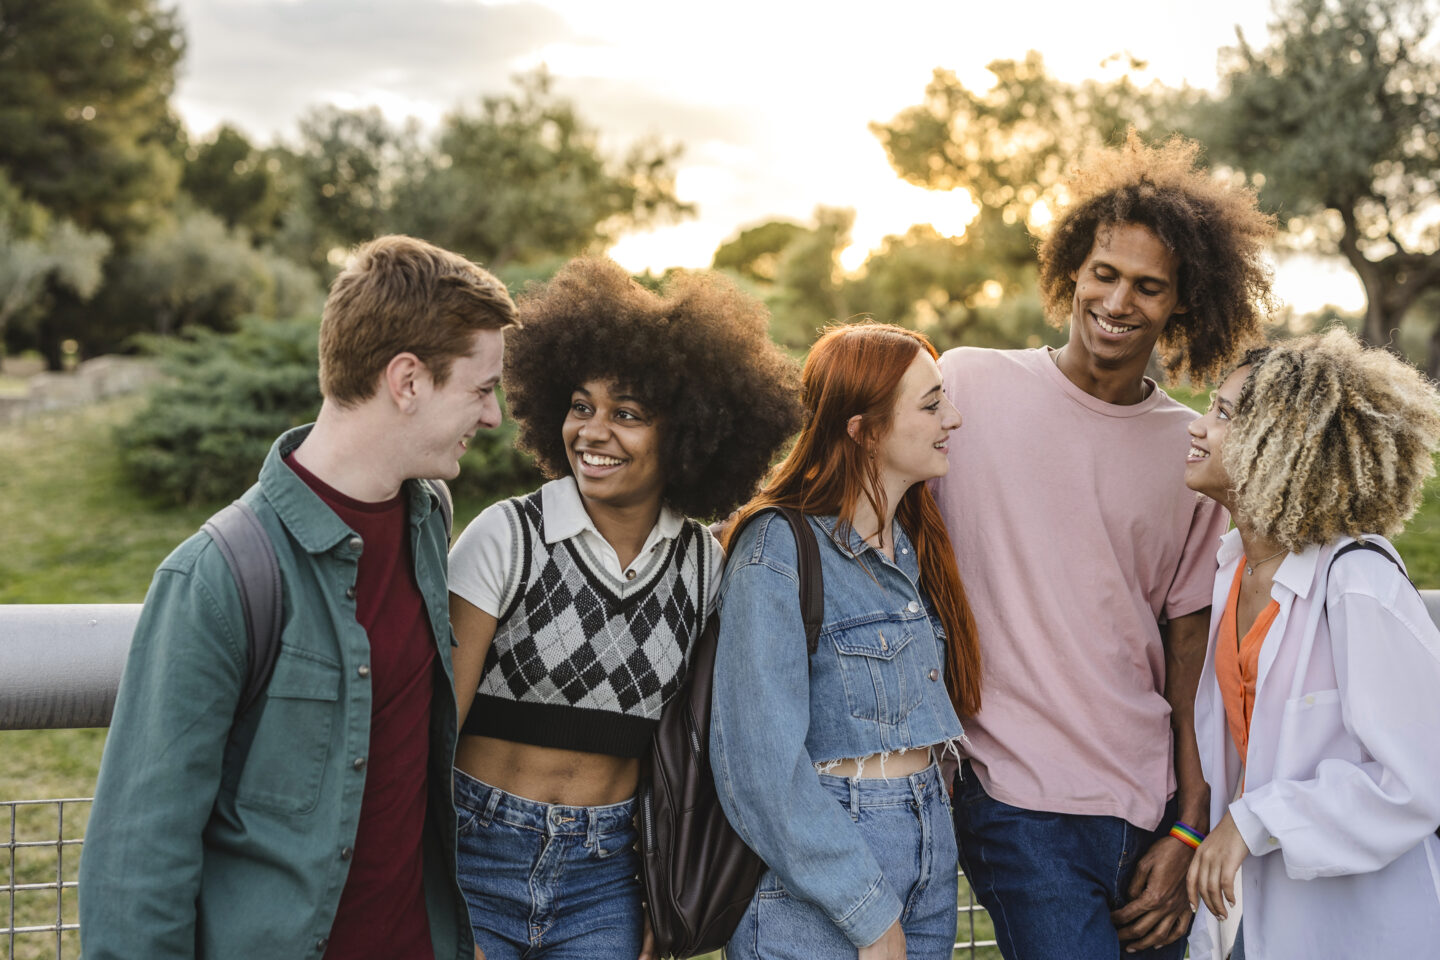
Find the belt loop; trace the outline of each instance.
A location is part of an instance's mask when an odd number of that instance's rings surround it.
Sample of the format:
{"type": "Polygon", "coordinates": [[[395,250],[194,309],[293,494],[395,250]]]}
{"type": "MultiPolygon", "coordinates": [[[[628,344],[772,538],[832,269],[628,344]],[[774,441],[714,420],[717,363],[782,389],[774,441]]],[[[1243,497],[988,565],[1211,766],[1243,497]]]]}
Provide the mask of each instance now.
{"type": "Polygon", "coordinates": [[[585,846],[592,850],[597,849],[600,830],[600,812],[594,809],[585,809],[587,824],[585,846]]]}
{"type": "Polygon", "coordinates": [[[479,818],[479,822],[482,827],[488,827],[491,823],[504,792],[497,788],[491,787],[483,810],[479,818]]]}
{"type": "Polygon", "coordinates": [[[850,793],[850,809],[852,816],[858,818],[860,811],[859,783],[860,777],[847,777],[850,793]]]}

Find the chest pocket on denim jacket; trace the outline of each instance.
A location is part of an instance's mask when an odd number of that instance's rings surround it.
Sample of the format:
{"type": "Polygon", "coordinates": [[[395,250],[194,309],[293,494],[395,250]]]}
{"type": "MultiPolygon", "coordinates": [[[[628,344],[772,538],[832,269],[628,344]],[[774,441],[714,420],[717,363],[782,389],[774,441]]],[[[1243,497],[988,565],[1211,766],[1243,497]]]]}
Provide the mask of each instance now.
{"type": "Polygon", "coordinates": [[[905,625],[887,619],[834,631],[830,636],[838,655],[839,666],[849,708],[853,717],[887,723],[902,722],[920,701],[923,690],[911,675],[911,660],[917,652],[911,648],[913,635],[905,625]]]}
{"type": "Polygon", "coordinates": [[[340,666],[282,645],[265,694],[254,708],[260,715],[235,791],[237,805],[287,814],[307,813],[316,806],[330,751],[332,729],[337,711],[341,671],[340,666]]]}

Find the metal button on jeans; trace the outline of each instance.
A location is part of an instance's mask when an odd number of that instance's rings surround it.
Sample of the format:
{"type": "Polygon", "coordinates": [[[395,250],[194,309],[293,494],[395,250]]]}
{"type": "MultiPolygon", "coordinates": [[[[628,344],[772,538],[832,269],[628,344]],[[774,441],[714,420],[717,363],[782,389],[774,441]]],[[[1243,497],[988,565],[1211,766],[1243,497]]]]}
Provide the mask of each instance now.
{"type": "Polygon", "coordinates": [[[328,946],[328,939],[323,937],[317,939],[315,943],[315,949],[320,952],[323,953],[328,946]]]}
{"type": "Polygon", "coordinates": [[[343,861],[349,861],[353,854],[353,848],[346,846],[340,852],[340,859],[343,861]]]}
{"type": "Polygon", "coordinates": [[[370,669],[368,664],[360,664],[357,669],[357,674],[362,678],[368,677],[370,674],[370,669]]]}
{"type": "Polygon", "coordinates": [[[907,612],[912,613],[918,612],[920,608],[919,603],[915,601],[911,601],[906,608],[907,612]]]}
{"type": "Polygon", "coordinates": [[[356,595],[356,590],[353,585],[348,587],[346,591],[346,595],[347,599],[355,599],[356,595]]]}
{"type": "Polygon", "coordinates": [[[366,764],[366,757],[356,757],[352,764],[354,770],[358,771],[363,770],[366,764]]]}
{"type": "Polygon", "coordinates": [[[939,673],[938,669],[933,669],[929,672],[928,676],[931,681],[936,681],[939,677],[939,673]]]}
{"type": "Polygon", "coordinates": [[[348,540],[347,544],[352,550],[359,551],[363,549],[363,539],[358,536],[353,536],[348,540]]]}

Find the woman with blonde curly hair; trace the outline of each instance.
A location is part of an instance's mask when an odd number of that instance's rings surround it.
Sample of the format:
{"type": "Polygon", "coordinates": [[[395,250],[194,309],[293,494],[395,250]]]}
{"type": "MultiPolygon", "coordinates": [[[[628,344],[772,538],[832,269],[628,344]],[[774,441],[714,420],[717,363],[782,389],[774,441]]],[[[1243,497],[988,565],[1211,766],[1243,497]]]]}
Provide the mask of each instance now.
{"type": "Polygon", "coordinates": [[[1387,536],[1397,534],[1418,506],[1440,437],[1440,394],[1415,369],[1384,350],[1365,348],[1342,329],[1251,351],[1215,394],[1210,411],[1192,424],[1185,483],[1228,507],[1237,527],[1221,540],[1209,647],[1195,707],[1196,735],[1211,796],[1212,833],[1201,842],[1187,876],[1189,899],[1199,913],[1191,935],[1191,958],[1223,960],[1220,924],[1242,901],[1245,913],[1231,958],[1396,958],[1434,955],[1440,933],[1440,684],[1440,635],[1387,536]]]}

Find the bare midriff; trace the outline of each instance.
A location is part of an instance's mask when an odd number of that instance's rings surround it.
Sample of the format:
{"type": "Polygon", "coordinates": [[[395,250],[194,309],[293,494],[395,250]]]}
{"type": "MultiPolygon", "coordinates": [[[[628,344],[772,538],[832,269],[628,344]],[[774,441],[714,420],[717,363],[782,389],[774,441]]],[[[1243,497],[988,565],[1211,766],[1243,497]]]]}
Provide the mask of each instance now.
{"type": "Polygon", "coordinates": [[[840,760],[833,766],[824,764],[824,773],[831,776],[869,778],[903,778],[926,769],[933,762],[930,748],[921,747],[909,750],[892,752],[882,760],[882,754],[873,754],[863,758],[848,758],[840,760]]]}
{"type": "Polygon", "coordinates": [[[470,776],[507,793],[537,802],[570,806],[599,806],[622,802],[634,796],[638,785],[639,759],[538,746],[476,735],[462,735],[457,746],[456,766],[470,776]]]}

